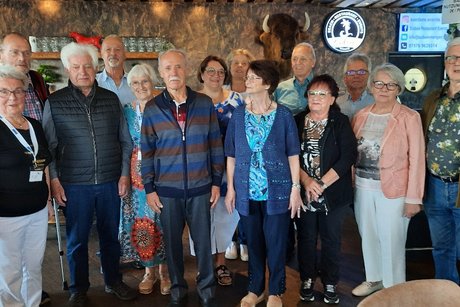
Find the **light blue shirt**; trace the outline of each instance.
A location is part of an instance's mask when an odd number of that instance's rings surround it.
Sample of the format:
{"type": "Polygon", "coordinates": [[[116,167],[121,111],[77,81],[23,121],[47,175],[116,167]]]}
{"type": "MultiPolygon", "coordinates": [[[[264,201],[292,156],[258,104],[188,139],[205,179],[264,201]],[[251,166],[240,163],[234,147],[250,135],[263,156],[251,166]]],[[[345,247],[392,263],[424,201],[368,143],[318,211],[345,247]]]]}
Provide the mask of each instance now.
{"type": "Polygon", "coordinates": [[[339,106],[342,113],[348,116],[349,120],[351,121],[353,117],[358,111],[374,102],[374,97],[366,89],[357,101],[352,101],[351,96],[347,92],[343,95],[337,98],[337,103],[339,106]]]}
{"type": "Polygon", "coordinates": [[[295,115],[305,110],[307,105],[307,100],[304,96],[307,87],[313,77],[312,72],[301,85],[295,77],[292,78],[279,83],[273,95],[276,102],[289,108],[291,112],[295,115]]]}
{"type": "Polygon", "coordinates": [[[115,93],[118,97],[120,101],[123,106],[127,104],[131,103],[136,100],[136,99],[129,86],[127,80],[127,74],[125,73],[122,79],[121,83],[119,87],[117,87],[114,81],[107,73],[105,69],[101,73],[96,74],[96,80],[99,86],[103,88],[107,89],[115,93]]]}

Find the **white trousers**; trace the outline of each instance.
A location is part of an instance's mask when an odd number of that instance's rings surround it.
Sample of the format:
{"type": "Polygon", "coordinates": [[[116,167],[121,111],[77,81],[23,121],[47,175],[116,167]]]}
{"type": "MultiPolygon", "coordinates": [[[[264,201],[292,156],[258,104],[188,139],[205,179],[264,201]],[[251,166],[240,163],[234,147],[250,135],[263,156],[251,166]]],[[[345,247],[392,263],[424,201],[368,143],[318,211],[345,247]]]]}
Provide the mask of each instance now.
{"type": "Polygon", "coordinates": [[[362,240],[362,247],[366,276],[366,280],[370,282],[382,281],[385,288],[401,283],[406,281],[406,272],[405,249],[409,219],[403,216],[404,204],[405,198],[390,199],[386,198],[381,190],[367,190],[357,186],[355,190],[355,198],[354,203],[356,220],[362,240]]]}
{"type": "Polygon", "coordinates": [[[48,211],[46,207],[38,212],[29,215],[17,217],[0,217],[0,306],[11,307],[34,307],[39,306],[41,300],[42,284],[42,263],[46,244],[48,220],[48,211]]]}

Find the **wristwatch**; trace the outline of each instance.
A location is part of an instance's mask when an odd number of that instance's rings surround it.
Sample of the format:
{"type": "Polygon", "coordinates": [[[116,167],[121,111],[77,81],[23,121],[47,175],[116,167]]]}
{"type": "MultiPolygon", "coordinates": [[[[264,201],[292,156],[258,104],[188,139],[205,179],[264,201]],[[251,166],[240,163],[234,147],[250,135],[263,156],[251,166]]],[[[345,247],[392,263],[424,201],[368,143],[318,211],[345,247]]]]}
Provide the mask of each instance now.
{"type": "Polygon", "coordinates": [[[324,190],[328,187],[321,179],[316,181],[318,182],[316,183],[320,184],[321,188],[324,190]]]}

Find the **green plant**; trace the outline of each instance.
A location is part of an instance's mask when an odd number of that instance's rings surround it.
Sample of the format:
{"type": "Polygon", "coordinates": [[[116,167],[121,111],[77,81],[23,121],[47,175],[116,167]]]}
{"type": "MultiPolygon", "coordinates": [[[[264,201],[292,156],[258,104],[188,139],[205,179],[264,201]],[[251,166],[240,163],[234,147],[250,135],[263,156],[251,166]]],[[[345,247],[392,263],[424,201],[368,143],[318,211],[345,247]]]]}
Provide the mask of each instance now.
{"type": "Polygon", "coordinates": [[[42,64],[38,66],[37,72],[41,74],[44,79],[44,81],[48,84],[54,83],[60,81],[61,75],[55,70],[59,69],[55,66],[42,64]]]}

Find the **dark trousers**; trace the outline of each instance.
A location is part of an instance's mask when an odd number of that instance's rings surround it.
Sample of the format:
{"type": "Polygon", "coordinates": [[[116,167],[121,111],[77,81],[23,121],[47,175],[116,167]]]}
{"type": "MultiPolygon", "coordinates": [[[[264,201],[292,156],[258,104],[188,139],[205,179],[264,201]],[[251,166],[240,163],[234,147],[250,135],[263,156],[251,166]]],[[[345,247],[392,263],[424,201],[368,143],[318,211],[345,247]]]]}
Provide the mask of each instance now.
{"type": "Polygon", "coordinates": [[[63,185],[67,199],[65,210],[67,243],[67,255],[70,273],[70,288],[71,293],[80,292],[87,292],[90,285],[89,281],[88,262],[88,240],[95,212],[97,221],[97,229],[100,243],[101,259],[101,263],[104,274],[104,283],[109,286],[122,279],[119,269],[120,245],[118,239],[118,230],[120,215],[120,199],[118,195],[118,189],[117,182],[108,183],[91,185],[63,185]]]}
{"type": "Polygon", "coordinates": [[[265,287],[265,268],[267,263],[269,271],[269,295],[280,295],[284,293],[286,288],[285,271],[286,241],[290,220],[290,212],[274,215],[267,215],[266,202],[250,201],[249,205],[250,207],[248,216],[240,216],[246,233],[249,258],[249,269],[248,276],[249,280],[248,291],[252,292],[258,295],[263,294],[265,287]]]}
{"type": "Polygon", "coordinates": [[[186,295],[188,287],[186,280],[184,278],[184,266],[182,237],[185,223],[187,223],[194,246],[198,268],[197,285],[197,290],[199,295],[202,299],[206,299],[214,297],[216,287],[214,272],[214,264],[211,249],[210,226],[210,193],[203,195],[185,199],[181,198],[175,198],[159,197],[163,206],[160,217],[162,223],[168,268],[171,281],[171,295],[172,299],[180,299],[186,295]]]}
{"type": "Polygon", "coordinates": [[[321,276],[321,280],[324,285],[330,284],[335,286],[339,280],[340,255],[342,227],[345,215],[350,206],[345,206],[328,212],[328,214],[308,211],[304,212],[302,211],[300,217],[296,220],[297,230],[298,259],[299,265],[300,277],[302,281],[311,278],[315,280],[319,269],[321,276]],[[321,239],[321,254],[319,266],[317,258],[317,244],[318,234],[321,239]]]}

